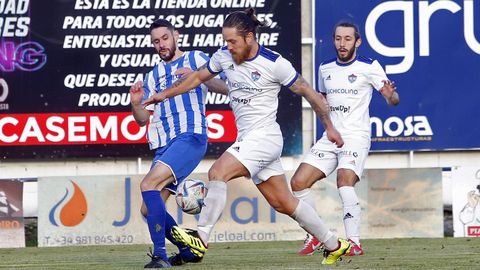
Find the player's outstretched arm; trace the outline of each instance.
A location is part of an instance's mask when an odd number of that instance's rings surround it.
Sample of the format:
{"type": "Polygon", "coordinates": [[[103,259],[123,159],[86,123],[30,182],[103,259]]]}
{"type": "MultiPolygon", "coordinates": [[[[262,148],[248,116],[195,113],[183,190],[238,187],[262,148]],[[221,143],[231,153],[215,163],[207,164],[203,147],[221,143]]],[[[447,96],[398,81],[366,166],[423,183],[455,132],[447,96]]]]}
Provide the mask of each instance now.
{"type": "Polygon", "coordinates": [[[382,94],[386,100],[387,104],[395,106],[399,104],[400,101],[399,98],[398,92],[396,92],[396,86],[394,82],[392,81],[386,80],[381,81],[385,84],[383,86],[380,90],[381,95],[382,94]]]}
{"type": "Polygon", "coordinates": [[[186,92],[196,87],[202,83],[214,77],[216,75],[211,73],[205,66],[201,67],[187,76],[179,78],[175,83],[173,83],[172,87],[166,89],[152,96],[143,102],[143,106],[145,106],[161,102],[166,99],[170,97],[178,95],[186,92]]]}
{"type": "Polygon", "coordinates": [[[145,126],[148,122],[150,114],[142,105],[141,103],[144,93],[144,86],[143,81],[138,81],[133,85],[131,86],[129,91],[130,95],[132,111],[132,113],[138,125],[143,126],[145,126]]]}
{"type": "Polygon", "coordinates": [[[309,102],[316,114],[319,118],[327,133],[327,136],[329,140],[337,145],[337,147],[342,147],[344,143],[342,138],[339,132],[335,128],[329,116],[329,107],[327,102],[325,98],[321,94],[316,92],[305,80],[300,74],[297,79],[289,88],[295,93],[303,96],[309,102]]]}
{"type": "MultiPolygon", "coordinates": [[[[224,80],[216,78],[212,78],[204,83],[210,91],[221,94],[228,95],[228,87],[224,80]]],[[[187,76],[193,72],[194,71],[187,67],[183,67],[176,70],[175,75],[178,75],[187,76]]],[[[207,63],[203,64],[206,65],[207,63]]]]}

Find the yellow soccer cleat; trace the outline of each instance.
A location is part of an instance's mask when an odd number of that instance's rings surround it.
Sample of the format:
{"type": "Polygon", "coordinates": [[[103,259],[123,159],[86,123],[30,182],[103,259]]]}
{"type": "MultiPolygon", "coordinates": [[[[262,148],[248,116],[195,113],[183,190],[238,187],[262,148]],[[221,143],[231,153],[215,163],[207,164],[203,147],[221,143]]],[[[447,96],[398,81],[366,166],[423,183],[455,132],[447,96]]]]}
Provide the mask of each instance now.
{"type": "Polygon", "coordinates": [[[343,239],[339,239],[340,244],[339,248],[333,251],[324,250],[324,259],[322,260],[322,264],[327,265],[335,264],[339,259],[342,255],[344,255],[350,251],[351,245],[348,241],[343,239]]]}
{"type": "Polygon", "coordinates": [[[203,242],[196,231],[192,230],[186,230],[181,228],[177,226],[173,226],[171,230],[171,233],[174,239],[184,244],[191,248],[193,253],[198,256],[202,255],[203,258],[203,253],[207,252],[207,247],[203,242]]]}

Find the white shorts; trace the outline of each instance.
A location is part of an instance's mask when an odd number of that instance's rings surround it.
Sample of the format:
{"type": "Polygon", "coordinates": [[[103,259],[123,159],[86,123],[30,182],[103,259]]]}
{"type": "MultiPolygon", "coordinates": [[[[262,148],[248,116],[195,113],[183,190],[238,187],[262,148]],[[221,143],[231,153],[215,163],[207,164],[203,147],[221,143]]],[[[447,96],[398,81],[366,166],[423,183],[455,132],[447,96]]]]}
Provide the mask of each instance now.
{"type": "Polygon", "coordinates": [[[327,176],[331,174],[337,168],[349,169],[355,172],[359,179],[361,178],[370,147],[370,141],[362,139],[343,138],[344,144],[342,148],[338,148],[335,144],[331,142],[324,135],[310,150],[305,156],[303,162],[311,165],[319,169],[327,176]]]}
{"type": "Polygon", "coordinates": [[[273,176],[285,174],[280,159],[283,146],[283,137],[278,125],[273,125],[275,126],[266,127],[252,131],[247,134],[230,146],[227,151],[237,159],[247,168],[254,183],[259,184],[273,176]]]}

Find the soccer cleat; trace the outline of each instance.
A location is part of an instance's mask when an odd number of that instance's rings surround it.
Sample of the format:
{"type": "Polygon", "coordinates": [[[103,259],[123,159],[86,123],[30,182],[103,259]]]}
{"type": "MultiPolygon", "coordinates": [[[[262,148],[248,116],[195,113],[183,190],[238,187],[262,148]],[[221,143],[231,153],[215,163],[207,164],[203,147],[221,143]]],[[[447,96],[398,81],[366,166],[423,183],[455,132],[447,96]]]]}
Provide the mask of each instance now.
{"type": "Polygon", "coordinates": [[[324,251],[324,259],[322,260],[322,264],[328,265],[335,264],[340,258],[343,255],[350,252],[351,245],[348,241],[343,239],[339,239],[339,245],[340,245],[337,249],[332,251],[328,251],[326,248],[324,251]]]}
{"type": "Polygon", "coordinates": [[[353,241],[351,239],[347,240],[350,242],[351,246],[350,251],[344,255],[347,256],[359,256],[364,254],[364,252],[361,244],[359,245],[358,245],[353,241]]]}
{"type": "Polygon", "coordinates": [[[189,246],[192,250],[193,253],[198,256],[201,254],[203,255],[206,251],[207,247],[203,242],[196,231],[192,230],[185,230],[177,226],[173,226],[171,230],[171,233],[174,239],[179,242],[183,243],[185,245],[189,246]]]}
{"type": "Polygon", "coordinates": [[[202,261],[203,257],[204,254],[190,248],[189,249],[190,251],[193,255],[193,257],[188,258],[188,259],[181,255],[182,254],[173,253],[173,255],[168,258],[168,262],[173,266],[179,266],[188,263],[198,263],[202,261]]]}
{"type": "Polygon", "coordinates": [[[302,249],[298,251],[298,253],[300,256],[304,256],[311,255],[317,250],[318,250],[321,245],[320,241],[315,237],[308,234],[304,241],[304,245],[302,249]]]}
{"type": "Polygon", "coordinates": [[[149,254],[148,252],[147,254],[151,259],[151,261],[143,267],[146,268],[170,268],[171,266],[172,265],[168,262],[163,260],[161,257],[153,255],[151,249],[149,254]]]}

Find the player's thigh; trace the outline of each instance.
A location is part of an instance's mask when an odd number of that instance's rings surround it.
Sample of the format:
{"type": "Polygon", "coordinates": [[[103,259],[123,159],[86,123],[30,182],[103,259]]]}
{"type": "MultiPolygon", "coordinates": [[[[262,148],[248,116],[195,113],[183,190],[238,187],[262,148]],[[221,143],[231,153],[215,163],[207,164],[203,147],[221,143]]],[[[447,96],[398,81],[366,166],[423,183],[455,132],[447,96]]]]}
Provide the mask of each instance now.
{"type": "Polygon", "coordinates": [[[171,169],[163,163],[157,162],[150,170],[145,176],[142,181],[140,186],[142,191],[150,190],[154,190],[156,189],[161,190],[165,185],[174,181],[174,177],[172,175],[171,169]]]}
{"type": "MultiPolygon", "coordinates": [[[[336,168],[338,164],[337,153],[338,153],[338,149],[336,145],[328,140],[326,137],[323,137],[315,143],[309,151],[304,156],[302,163],[308,164],[316,168],[323,173],[324,177],[330,175],[336,168]]],[[[317,176],[321,176],[323,175],[317,172],[316,175],[312,175],[312,177],[317,176]]]]}
{"type": "Polygon", "coordinates": [[[257,184],[257,187],[267,201],[273,208],[279,212],[289,215],[293,214],[298,204],[298,200],[294,197],[290,190],[286,179],[284,174],[273,176],[267,180],[257,184]]]}
{"type": "Polygon", "coordinates": [[[172,176],[174,180],[168,184],[165,188],[174,192],[179,183],[193,172],[205,155],[207,147],[207,137],[206,135],[190,133],[183,133],[176,137],[169,146],[156,161],[157,163],[161,163],[169,168],[172,176]]]}
{"type": "Polygon", "coordinates": [[[231,147],[227,149],[227,152],[234,156],[248,171],[249,175],[254,181],[257,184],[273,175],[283,174],[283,169],[281,165],[280,158],[283,146],[283,138],[280,130],[264,128],[256,130],[250,133],[241,140],[234,143],[231,147]]]}
{"type": "Polygon", "coordinates": [[[319,169],[307,163],[301,163],[295,172],[290,182],[293,191],[300,191],[306,188],[310,188],[315,182],[324,178],[325,178],[325,174],[319,169]]]}
{"type": "Polygon", "coordinates": [[[368,156],[370,145],[368,141],[351,139],[347,138],[348,139],[344,139],[345,144],[339,152],[338,157],[337,187],[346,186],[353,186],[361,178],[364,168],[366,160],[368,156]]]}
{"type": "Polygon", "coordinates": [[[233,155],[227,151],[226,151],[216,160],[210,169],[208,173],[209,179],[211,181],[222,181],[226,182],[232,179],[243,176],[249,177],[249,172],[247,168],[233,155]]]}

